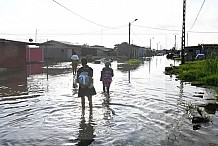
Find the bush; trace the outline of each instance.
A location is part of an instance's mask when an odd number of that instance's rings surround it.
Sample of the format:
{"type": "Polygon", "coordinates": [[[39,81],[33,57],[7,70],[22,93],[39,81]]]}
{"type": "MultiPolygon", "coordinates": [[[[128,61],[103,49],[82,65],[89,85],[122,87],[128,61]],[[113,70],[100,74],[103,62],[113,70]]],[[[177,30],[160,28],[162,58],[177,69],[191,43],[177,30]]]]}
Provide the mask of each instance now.
{"type": "Polygon", "coordinates": [[[214,86],[218,87],[218,75],[212,75],[204,78],[204,82],[206,83],[206,85],[213,86],[214,86]]]}
{"type": "Polygon", "coordinates": [[[181,79],[188,81],[193,81],[197,79],[197,70],[191,70],[187,71],[183,71],[179,76],[179,78],[183,78],[181,79]]]}
{"type": "Polygon", "coordinates": [[[209,59],[205,60],[204,69],[209,73],[214,74],[218,74],[218,57],[214,58],[216,59],[209,59]]]}
{"type": "Polygon", "coordinates": [[[173,67],[173,73],[177,75],[180,79],[191,82],[200,82],[206,85],[218,87],[218,57],[213,57],[215,58],[200,61],[196,61],[188,62],[177,67],[173,67]]]}

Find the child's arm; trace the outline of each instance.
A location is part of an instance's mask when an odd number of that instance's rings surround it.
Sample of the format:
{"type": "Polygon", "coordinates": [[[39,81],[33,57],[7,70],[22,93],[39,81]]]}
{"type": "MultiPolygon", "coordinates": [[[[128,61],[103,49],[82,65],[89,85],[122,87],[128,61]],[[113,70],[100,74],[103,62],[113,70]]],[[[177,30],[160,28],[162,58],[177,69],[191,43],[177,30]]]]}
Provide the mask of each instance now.
{"type": "Polygon", "coordinates": [[[111,67],[112,78],[114,75],[114,73],[112,68],[111,67]]]}
{"type": "Polygon", "coordinates": [[[103,75],[103,71],[102,69],[100,77],[100,81],[102,81],[103,75]]]}

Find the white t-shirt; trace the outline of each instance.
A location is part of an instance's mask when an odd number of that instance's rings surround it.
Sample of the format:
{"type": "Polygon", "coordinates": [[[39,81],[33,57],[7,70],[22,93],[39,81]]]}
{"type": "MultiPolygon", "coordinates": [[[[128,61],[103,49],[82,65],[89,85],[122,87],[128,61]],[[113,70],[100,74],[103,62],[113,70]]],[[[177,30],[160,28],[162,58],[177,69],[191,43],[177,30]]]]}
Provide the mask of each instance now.
{"type": "Polygon", "coordinates": [[[72,55],[71,58],[73,60],[79,60],[79,59],[78,55],[72,55]]]}

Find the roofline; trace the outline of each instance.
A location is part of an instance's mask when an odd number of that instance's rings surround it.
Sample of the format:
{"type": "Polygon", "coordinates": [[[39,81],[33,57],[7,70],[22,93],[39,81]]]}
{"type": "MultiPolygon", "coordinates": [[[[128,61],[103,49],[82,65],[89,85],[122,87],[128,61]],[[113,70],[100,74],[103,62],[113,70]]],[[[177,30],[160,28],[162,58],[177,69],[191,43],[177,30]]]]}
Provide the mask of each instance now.
{"type": "Polygon", "coordinates": [[[29,42],[25,42],[12,40],[4,39],[0,39],[0,42],[5,42],[3,43],[7,42],[18,43],[28,45],[39,45],[40,43],[29,42]]]}
{"type": "Polygon", "coordinates": [[[61,41],[49,40],[51,41],[47,41],[40,44],[38,45],[51,45],[49,43],[55,42],[56,43],[63,44],[69,46],[73,46],[80,47],[83,45],[74,45],[73,43],[61,41]]]}

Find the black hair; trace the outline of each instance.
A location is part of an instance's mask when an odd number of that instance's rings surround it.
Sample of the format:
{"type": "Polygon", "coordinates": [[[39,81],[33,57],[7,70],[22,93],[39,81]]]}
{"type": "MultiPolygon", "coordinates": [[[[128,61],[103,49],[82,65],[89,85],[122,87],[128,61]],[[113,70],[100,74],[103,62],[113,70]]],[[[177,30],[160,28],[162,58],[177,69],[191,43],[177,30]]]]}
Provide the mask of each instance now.
{"type": "Polygon", "coordinates": [[[87,63],[87,59],[84,58],[82,59],[81,60],[82,65],[86,65],[87,63]]]}

